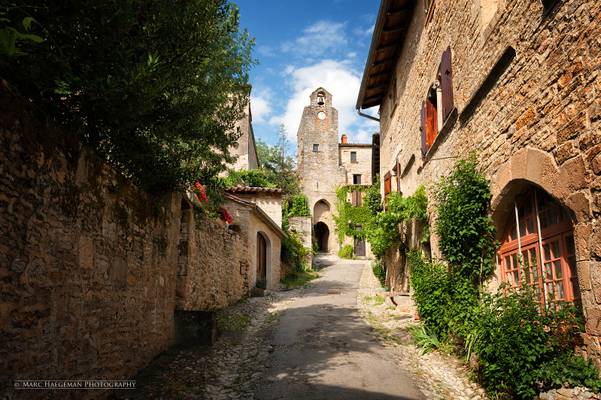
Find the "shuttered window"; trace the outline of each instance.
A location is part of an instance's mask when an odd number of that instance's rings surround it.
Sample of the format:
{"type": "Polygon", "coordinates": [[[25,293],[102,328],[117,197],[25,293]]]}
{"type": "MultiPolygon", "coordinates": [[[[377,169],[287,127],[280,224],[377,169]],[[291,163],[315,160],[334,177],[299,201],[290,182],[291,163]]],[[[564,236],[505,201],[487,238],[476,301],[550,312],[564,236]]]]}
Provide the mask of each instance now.
{"type": "Polygon", "coordinates": [[[388,173],[385,175],[384,182],[384,196],[387,196],[391,191],[391,175],[392,174],[388,173]]]}
{"type": "Polygon", "coordinates": [[[422,157],[425,157],[454,108],[451,59],[451,50],[450,47],[443,52],[439,66],[437,76],[437,80],[429,89],[426,99],[422,103],[421,113],[420,117],[421,121],[421,147],[422,157]]]}

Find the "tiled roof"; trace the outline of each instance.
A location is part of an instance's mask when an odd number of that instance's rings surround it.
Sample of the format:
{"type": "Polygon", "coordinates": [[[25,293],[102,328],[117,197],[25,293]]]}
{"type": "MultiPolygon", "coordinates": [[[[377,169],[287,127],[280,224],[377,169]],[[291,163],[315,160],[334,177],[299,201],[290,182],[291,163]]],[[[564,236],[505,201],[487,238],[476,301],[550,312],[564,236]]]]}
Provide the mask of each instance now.
{"type": "Polygon", "coordinates": [[[225,192],[234,193],[259,193],[280,194],[283,192],[282,189],[276,188],[252,187],[250,186],[244,186],[240,185],[235,187],[227,188],[225,192]]]}

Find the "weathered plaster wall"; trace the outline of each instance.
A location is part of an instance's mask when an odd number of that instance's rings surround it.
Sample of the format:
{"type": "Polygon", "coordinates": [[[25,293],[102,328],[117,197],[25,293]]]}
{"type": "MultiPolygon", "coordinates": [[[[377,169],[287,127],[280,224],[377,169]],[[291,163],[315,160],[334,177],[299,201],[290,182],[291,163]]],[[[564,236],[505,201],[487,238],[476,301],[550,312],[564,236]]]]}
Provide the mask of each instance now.
{"type": "Polygon", "coordinates": [[[250,201],[256,204],[280,227],[282,226],[282,193],[268,193],[259,191],[255,193],[240,193],[236,192],[235,195],[243,200],[250,201]]]}
{"type": "Polygon", "coordinates": [[[267,239],[268,248],[267,275],[266,273],[267,283],[266,288],[270,290],[277,290],[279,287],[279,283],[281,272],[281,242],[282,238],[276,231],[273,226],[266,223],[258,214],[257,210],[252,206],[235,201],[226,201],[226,207],[232,215],[237,226],[236,229],[240,231],[242,236],[246,236],[245,245],[247,246],[249,270],[248,275],[248,287],[251,288],[255,287],[257,282],[257,235],[260,231],[267,239]]]}
{"type": "MultiPolygon", "coordinates": [[[[419,2],[396,69],[396,105],[392,104],[390,92],[381,108],[382,124],[381,176],[393,168],[398,153],[403,169],[413,154],[417,160],[400,182],[402,192],[410,195],[420,183],[431,188],[434,181],[451,169],[456,159],[475,151],[482,169],[492,182],[495,205],[501,203],[499,196],[512,196],[511,180],[521,179],[545,189],[572,212],[577,250],[577,267],[587,325],[586,345],[588,353],[601,361],[601,273],[601,224],[601,82],[599,75],[601,64],[601,3],[593,0],[560,0],[557,10],[544,17],[541,2],[526,0],[502,2],[489,23],[483,24],[479,1],[459,0],[434,9],[431,22],[424,26],[423,2],[419,2]],[[434,82],[442,53],[450,45],[452,52],[454,103],[460,116],[490,70],[508,45],[516,49],[516,57],[469,119],[463,122],[450,118],[447,134],[427,162],[422,161],[420,150],[420,108],[429,86],[434,82]]],[[[436,240],[433,236],[433,255],[438,256],[436,240]]]]}

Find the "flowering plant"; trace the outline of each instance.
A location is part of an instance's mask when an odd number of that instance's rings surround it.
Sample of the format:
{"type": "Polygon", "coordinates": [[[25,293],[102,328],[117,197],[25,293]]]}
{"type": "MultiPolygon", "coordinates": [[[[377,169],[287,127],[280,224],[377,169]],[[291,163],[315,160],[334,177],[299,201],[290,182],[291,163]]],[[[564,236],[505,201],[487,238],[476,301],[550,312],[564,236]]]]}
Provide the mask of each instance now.
{"type": "Polygon", "coordinates": [[[230,213],[226,209],[222,207],[220,210],[222,219],[228,224],[232,224],[233,220],[233,218],[230,213]]]}
{"type": "Polygon", "coordinates": [[[208,203],[209,201],[207,196],[205,187],[197,180],[194,184],[195,188],[197,189],[197,193],[196,194],[198,199],[201,203],[203,202],[208,203]]]}

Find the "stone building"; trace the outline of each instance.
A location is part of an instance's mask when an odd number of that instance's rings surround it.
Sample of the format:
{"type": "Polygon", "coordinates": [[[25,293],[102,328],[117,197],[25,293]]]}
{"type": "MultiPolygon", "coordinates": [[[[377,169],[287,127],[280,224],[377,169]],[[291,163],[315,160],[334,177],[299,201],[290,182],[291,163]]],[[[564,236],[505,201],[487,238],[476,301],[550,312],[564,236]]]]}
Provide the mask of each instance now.
{"type": "MultiPolygon", "coordinates": [[[[456,160],[473,151],[477,154],[479,165],[491,182],[493,217],[501,244],[497,259],[496,282],[505,281],[513,285],[523,278],[532,279],[544,294],[555,298],[581,303],[586,320],[585,351],[597,361],[601,360],[601,149],[601,42],[601,3],[595,0],[458,0],[453,2],[436,0],[382,0],[357,103],[358,110],[380,106],[380,173],[383,192],[398,191],[411,195],[419,184],[427,187],[452,168],[456,160]],[[520,270],[515,262],[521,254],[526,262],[526,270],[520,270]]],[[[389,255],[387,262],[389,279],[404,272],[404,258],[399,253],[389,255]]],[[[434,234],[431,241],[433,257],[440,256],[434,234]]]]}
{"type": "Polygon", "coordinates": [[[237,145],[230,148],[229,153],[236,156],[236,161],[227,167],[230,169],[237,170],[247,170],[259,168],[259,162],[256,148],[256,144],[252,122],[251,102],[249,101],[246,106],[243,117],[236,123],[235,128],[240,134],[237,145]]]}
{"type": "MultiPolygon", "coordinates": [[[[371,166],[371,144],[356,144],[348,143],[346,135],[342,135],[340,143],[338,128],[338,111],[332,105],[332,95],[324,89],[320,87],[310,94],[310,106],[305,106],[297,135],[297,150],[298,172],[303,193],[307,196],[312,214],[313,236],[320,252],[336,253],[339,249],[333,216],[336,211],[336,190],[339,186],[352,184],[369,185],[372,179],[371,166]]],[[[356,255],[364,255],[368,253],[364,241],[359,241],[356,245],[356,255]]]]}

